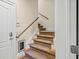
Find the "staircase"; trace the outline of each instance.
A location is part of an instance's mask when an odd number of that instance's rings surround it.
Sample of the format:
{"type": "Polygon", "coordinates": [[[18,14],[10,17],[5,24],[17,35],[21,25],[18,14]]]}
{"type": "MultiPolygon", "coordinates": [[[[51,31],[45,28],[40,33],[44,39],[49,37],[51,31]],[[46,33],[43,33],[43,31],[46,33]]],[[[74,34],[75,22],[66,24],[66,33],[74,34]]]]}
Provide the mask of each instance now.
{"type": "Polygon", "coordinates": [[[25,59],[55,59],[55,49],[53,48],[51,48],[51,46],[54,42],[53,41],[54,35],[55,37],[54,32],[50,32],[46,31],[46,27],[45,29],[41,24],[38,24],[39,32],[39,36],[38,34],[36,39],[33,39],[34,43],[29,44],[30,48],[27,52],[27,49],[24,50],[25,54],[27,58],[25,59]]]}

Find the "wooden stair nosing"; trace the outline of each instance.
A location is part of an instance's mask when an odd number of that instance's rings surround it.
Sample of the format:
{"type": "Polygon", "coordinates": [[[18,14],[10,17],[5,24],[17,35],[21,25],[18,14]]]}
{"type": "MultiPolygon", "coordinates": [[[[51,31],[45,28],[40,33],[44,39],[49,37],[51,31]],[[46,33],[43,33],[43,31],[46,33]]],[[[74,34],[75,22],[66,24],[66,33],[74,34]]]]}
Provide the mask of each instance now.
{"type": "Polygon", "coordinates": [[[42,32],[53,33],[55,32],[45,31],[39,31],[42,32]]]}
{"type": "Polygon", "coordinates": [[[49,37],[55,37],[51,35],[44,35],[40,34],[36,36],[38,36],[49,37]]]}
{"type": "Polygon", "coordinates": [[[39,27],[43,27],[43,25],[38,25],[39,27]]]}
{"type": "Polygon", "coordinates": [[[30,47],[33,48],[37,49],[41,51],[49,54],[55,56],[55,53],[54,53],[55,51],[53,52],[53,51],[51,51],[51,49],[48,49],[48,48],[44,47],[44,46],[42,46],[40,47],[40,45],[37,44],[30,44],[30,47]],[[47,48],[48,50],[46,50],[47,48]],[[37,45],[37,46],[34,46],[37,45]],[[43,49],[44,48],[44,49],[43,49]],[[46,48],[46,49],[45,49],[46,48]],[[49,51],[48,51],[49,50],[49,51]],[[52,53],[53,52],[53,53],[52,53]]]}
{"type": "Polygon", "coordinates": [[[43,31],[41,30],[46,30],[46,28],[39,28],[39,30],[40,30],[43,31]]]}
{"type": "Polygon", "coordinates": [[[44,31],[41,30],[39,33],[45,35],[50,35],[54,36],[55,35],[54,32],[44,31]]]}
{"type": "Polygon", "coordinates": [[[37,37],[41,37],[49,39],[47,38],[52,39],[53,39],[54,36],[48,35],[37,35],[37,37]]]}
{"type": "Polygon", "coordinates": [[[34,41],[35,41],[48,44],[51,45],[53,43],[51,41],[40,39],[34,39],[34,41]]]}
{"type": "Polygon", "coordinates": [[[40,23],[37,24],[40,25],[40,23]]]}
{"type": "Polygon", "coordinates": [[[41,29],[45,29],[47,28],[41,27],[38,28],[41,29]]]}
{"type": "Polygon", "coordinates": [[[50,39],[42,37],[37,37],[37,39],[47,40],[48,41],[52,41],[53,43],[53,39],[50,38],[50,39]]]}

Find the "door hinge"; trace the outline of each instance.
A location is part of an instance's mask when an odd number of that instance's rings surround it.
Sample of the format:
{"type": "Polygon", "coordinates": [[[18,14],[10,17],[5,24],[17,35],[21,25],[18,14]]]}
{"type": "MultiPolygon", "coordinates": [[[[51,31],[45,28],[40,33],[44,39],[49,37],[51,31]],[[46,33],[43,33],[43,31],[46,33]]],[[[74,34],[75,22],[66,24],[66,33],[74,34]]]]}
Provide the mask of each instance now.
{"type": "Polygon", "coordinates": [[[74,54],[78,55],[78,46],[74,45],[71,45],[71,53],[74,54]]]}

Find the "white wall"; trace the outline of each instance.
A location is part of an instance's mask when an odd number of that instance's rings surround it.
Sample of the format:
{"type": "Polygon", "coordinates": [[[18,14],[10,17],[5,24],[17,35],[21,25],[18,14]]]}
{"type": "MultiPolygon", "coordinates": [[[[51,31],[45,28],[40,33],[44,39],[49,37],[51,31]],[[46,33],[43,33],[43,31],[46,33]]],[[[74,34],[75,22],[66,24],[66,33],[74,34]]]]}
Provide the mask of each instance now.
{"type": "MultiPolygon", "coordinates": [[[[17,0],[17,23],[19,23],[17,29],[17,35],[20,33],[27,27],[37,18],[38,14],[37,11],[38,13],[38,1],[36,0],[17,0]]],[[[36,31],[34,31],[38,29],[36,29],[37,25],[37,22],[35,22],[23,35],[19,38],[17,40],[17,44],[19,40],[21,40],[25,39],[26,40],[26,44],[27,44],[29,43],[32,38],[32,37],[36,31]]],[[[27,46],[29,45],[25,45],[27,46]]]]}
{"type": "Polygon", "coordinates": [[[45,27],[46,27],[48,31],[55,31],[55,27],[54,29],[55,24],[54,19],[55,15],[54,12],[55,8],[54,7],[54,2],[55,4],[54,0],[38,0],[38,9],[39,13],[40,13],[46,16],[47,18],[48,16],[48,20],[43,17],[39,16],[40,18],[39,17],[39,22],[45,27]]]}
{"type": "Polygon", "coordinates": [[[68,7],[66,6],[68,5],[67,0],[55,0],[55,28],[56,26],[55,30],[56,36],[55,35],[56,42],[55,40],[56,46],[56,59],[69,59],[69,52],[68,54],[69,50],[70,52],[69,47],[68,48],[66,44],[70,43],[66,40],[69,40],[69,29],[68,31],[69,26],[69,22],[67,21],[69,21],[68,16],[69,16],[67,10],[68,7]]]}
{"type": "Polygon", "coordinates": [[[19,31],[18,29],[19,33],[21,32],[33,22],[37,17],[37,10],[38,12],[37,7],[37,0],[17,0],[17,22],[20,23],[20,27],[18,27],[19,31]]]}

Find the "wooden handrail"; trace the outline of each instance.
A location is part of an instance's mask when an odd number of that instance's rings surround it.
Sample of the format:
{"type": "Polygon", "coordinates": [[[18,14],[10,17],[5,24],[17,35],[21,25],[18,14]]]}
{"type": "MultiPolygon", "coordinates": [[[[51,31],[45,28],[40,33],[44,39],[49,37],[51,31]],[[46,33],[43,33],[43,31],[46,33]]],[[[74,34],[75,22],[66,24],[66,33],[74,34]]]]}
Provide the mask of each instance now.
{"type": "Polygon", "coordinates": [[[41,13],[37,13],[42,16],[48,20],[48,17],[47,17],[41,13]]]}
{"type": "Polygon", "coordinates": [[[37,17],[36,20],[35,20],[26,28],[17,36],[15,37],[18,38],[27,30],[27,29],[31,27],[31,25],[35,23],[38,19],[40,17],[37,17]]]}

